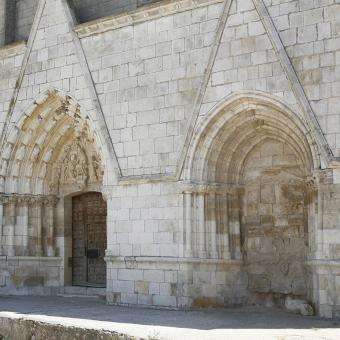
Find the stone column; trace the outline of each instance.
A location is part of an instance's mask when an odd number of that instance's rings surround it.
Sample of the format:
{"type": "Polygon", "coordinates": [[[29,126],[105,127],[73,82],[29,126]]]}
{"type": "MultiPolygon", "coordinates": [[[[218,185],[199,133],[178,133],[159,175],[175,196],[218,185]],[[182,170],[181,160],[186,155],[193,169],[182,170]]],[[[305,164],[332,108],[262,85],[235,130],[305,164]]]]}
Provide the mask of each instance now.
{"type": "Polygon", "coordinates": [[[16,213],[16,209],[17,197],[15,196],[9,196],[7,200],[8,208],[8,212],[6,222],[7,222],[3,230],[5,230],[4,234],[6,234],[6,240],[5,245],[7,249],[7,256],[15,256],[15,233],[16,213]]]}
{"type": "Polygon", "coordinates": [[[217,196],[217,201],[218,207],[217,211],[219,215],[219,224],[218,231],[219,239],[220,253],[222,258],[225,259],[230,259],[231,257],[230,253],[229,234],[229,229],[228,206],[228,194],[226,193],[218,193],[217,196]]]}
{"type": "Polygon", "coordinates": [[[57,198],[53,196],[44,199],[45,211],[45,220],[46,236],[45,255],[49,257],[54,257],[55,255],[55,249],[54,220],[54,210],[57,202],[57,198]]]}
{"type": "Polygon", "coordinates": [[[210,224],[209,222],[210,228],[209,232],[210,238],[210,254],[211,258],[218,258],[217,245],[217,224],[216,217],[217,219],[216,210],[216,193],[214,192],[210,192],[209,195],[209,203],[208,207],[209,211],[210,224]]]}
{"type": "Polygon", "coordinates": [[[229,220],[230,233],[233,255],[234,259],[242,259],[241,247],[241,243],[240,236],[241,238],[240,227],[240,210],[239,193],[237,189],[235,189],[234,192],[228,195],[228,207],[230,219],[229,220]]]}
{"type": "Polygon", "coordinates": [[[28,210],[30,198],[29,197],[19,196],[18,199],[18,213],[16,222],[15,227],[15,237],[17,241],[16,244],[18,247],[18,254],[16,255],[27,256],[28,254],[28,210]]]}
{"type": "Polygon", "coordinates": [[[201,192],[196,194],[197,199],[198,203],[197,206],[198,214],[198,232],[199,238],[198,236],[199,245],[198,254],[200,258],[206,258],[207,254],[206,253],[206,230],[205,209],[205,192],[201,192]]]}
{"type": "Polygon", "coordinates": [[[185,239],[185,257],[191,257],[193,256],[192,249],[192,193],[190,192],[185,192],[183,193],[184,197],[184,211],[185,239]]]}
{"type": "Polygon", "coordinates": [[[35,225],[36,231],[35,229],[36,237],[36,256],[43,256],[42,232],[42,213],[43,203],[41,198],[38,198],[33,201],[33,208],[35,212],[35,225]]]}

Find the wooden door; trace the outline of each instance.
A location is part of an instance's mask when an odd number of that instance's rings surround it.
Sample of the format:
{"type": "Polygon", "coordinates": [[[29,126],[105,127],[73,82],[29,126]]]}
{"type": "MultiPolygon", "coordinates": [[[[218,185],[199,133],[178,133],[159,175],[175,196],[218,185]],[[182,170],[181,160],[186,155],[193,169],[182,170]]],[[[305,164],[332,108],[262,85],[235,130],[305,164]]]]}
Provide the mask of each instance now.
{"type": "Polygon", "coordinates": [[[105,286],[106,282],[106,265],[104,260],[106,245],[106,203],[103,199],[101,193],[92,192],[77,196],[72,199],[72,224],[73,238],[72,247],[73,253],[72,257],[73,275],[73,285],[98,286],[105,286]]]}

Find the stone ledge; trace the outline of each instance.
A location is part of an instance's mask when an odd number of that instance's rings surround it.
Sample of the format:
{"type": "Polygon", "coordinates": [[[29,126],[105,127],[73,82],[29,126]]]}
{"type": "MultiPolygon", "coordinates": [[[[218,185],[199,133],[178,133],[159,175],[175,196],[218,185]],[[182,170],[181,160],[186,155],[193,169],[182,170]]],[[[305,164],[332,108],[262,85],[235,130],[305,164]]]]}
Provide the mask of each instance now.
{"type": "Polygon", "coordinates": [[[243,260],[225,259],[213,259],[191,258],[167,257],[142,257],[144,256],[138,257],[130,257],[112,256],[108,255],[110,256],[105,256],[105,262],[136,262],[141,263],[150,262],[154,262],[163,263],[161,262],[170,263],[178,263],[183,264],[181,263],[214,264],[240,265],[241,265],[243,260]]]}
{"type": "Polygon", "coordinates": [[[52,262],[56,262],[58,263],[62,261],[62,258],[60,257],[45,257],[25,256],[0,256],[0,263],[3,262],[7,262],[11,261],[12,263],[16,261],[17,261],[18,265],[21,262],[37,262],[41,263],[52,262]]]}
{"type": "Polygon", "coordinates": [[[340,260],[309,260],[311,261],[307,261],[307,263],[309,266],[316,267],[335,267],[340,269],[340,260]]]}
{"type": "Polygon", "coordinates": [[[127,13],[113,15],[76,26],[75,30],[79,37],[82,38],[112,30],[139,23],[160,18],[161,17],[175,14],[181,12],[191,10],[200,7],[223,2],[223,0],[163,0],[163,1],[149,5],[127,13]]]}
{"type": "Polygon", "coordinates": [[[0,48],[0,59],[4,59],[5,58],[22,54],[25,52],[27,46],[25,41],[21,41],[13,44],[2,46],[0,48]]]}

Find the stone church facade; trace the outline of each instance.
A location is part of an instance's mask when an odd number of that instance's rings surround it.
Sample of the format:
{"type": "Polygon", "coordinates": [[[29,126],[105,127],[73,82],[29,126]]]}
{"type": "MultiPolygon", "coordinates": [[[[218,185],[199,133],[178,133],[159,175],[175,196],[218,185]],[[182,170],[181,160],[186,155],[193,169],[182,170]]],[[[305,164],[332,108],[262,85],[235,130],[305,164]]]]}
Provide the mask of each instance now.
{"type": "Polygon", "coordinates": [[[253,304],[282,305],[288,297],[308,301],[321,317],[340,317],[340,4],[337,0],[106,0],[94,1],[38,0],[0,0],[0,242],[0,294],[61,294],[71,287],[75,293],[86,287],[104,289],[108,303],[178,308],[213,307],[253,304]]]}

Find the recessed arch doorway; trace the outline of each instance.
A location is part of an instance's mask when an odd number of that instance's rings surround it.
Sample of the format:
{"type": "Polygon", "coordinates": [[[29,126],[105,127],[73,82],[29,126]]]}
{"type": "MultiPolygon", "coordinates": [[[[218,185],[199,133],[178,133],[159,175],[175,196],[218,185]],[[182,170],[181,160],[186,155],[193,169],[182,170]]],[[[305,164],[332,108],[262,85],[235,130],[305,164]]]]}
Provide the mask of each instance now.
{"type": "MultiPolygon", "coordinates": [[[[72,201],[76,201],[78,196],[88,195],[99,207],[92,217],[86,215],[84,220],[88,222],[87,233],[95,240],[83,247],[83,252],[94,249],[100,242],[96,240],[95,225],[101,225],[102,232],[99,256],[100,260],[91,260],[88,266],[95,273],[87,276],[81,283],[105,286],[106,277],[104,269],[93,269],[98,267],[102,268],[103,258],[106,245],[106,204],[102,196],[105,175],[108,168],[108,158],[96,125],[88,114],[83,111],[77,102],[70,97],[56,91],[49,91],[37,99],[35,103],[19,121],[11,126],[3,147],[4,151],[1,156],[0,188],[6,201],[3,207],[5,225],[9,230],[10,235],[0,251],[7,256],[23,256],[36,257],[39,263],[54,263],[53,271],[48,264],[43,269],[45,286],[62,287],[81,282],[73,279],[73,254],[72,201]]],[[[84,211],[90,211],[86,205],[84,211]]],[[[88,254],[95,256],[93,251],[88,254]]]]}
{"type": "MultiPolygon", "coordinates": [[[[216,107],[206,119],[202,119],[192,139],[182,173],[184,200],[185,231],[183,237],[185,254],[196,257],[229,260],[235,260],[234,265],[239,265],[240,275],[243,279],[239,302],[246,303],[282,304],[289,297],[311,300],[312,284],[309,273],[308,260],[316,251],[315,224],[316,204],[313,172],[320,168],[321,161],[317,142],[313,139],[299,116],[274,97],[257,93],[250,93],[231,97],[216,107]]],[[[226,284],[225,293],[230,288],[226,284]]]]}

